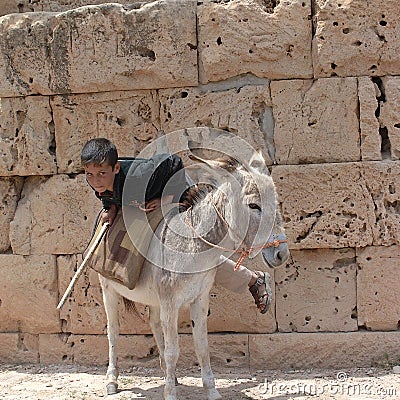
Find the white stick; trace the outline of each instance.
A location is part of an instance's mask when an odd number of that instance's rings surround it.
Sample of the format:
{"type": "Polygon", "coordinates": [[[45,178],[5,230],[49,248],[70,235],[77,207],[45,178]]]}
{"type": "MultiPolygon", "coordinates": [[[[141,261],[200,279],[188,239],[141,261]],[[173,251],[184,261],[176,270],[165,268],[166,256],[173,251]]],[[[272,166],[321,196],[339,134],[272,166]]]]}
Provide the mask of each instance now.
{"type": "Polygon", "coordinates": [[[102,227],[100,231],[81,264],[74,275],[69,285],[59,303],[56,309],[60,310],[64,304],[67,298],[71,292],[77,280],[82,273],[88,261],[98,246],[101,240],[109,227],[109,223],[105,222],[102,227]]]}

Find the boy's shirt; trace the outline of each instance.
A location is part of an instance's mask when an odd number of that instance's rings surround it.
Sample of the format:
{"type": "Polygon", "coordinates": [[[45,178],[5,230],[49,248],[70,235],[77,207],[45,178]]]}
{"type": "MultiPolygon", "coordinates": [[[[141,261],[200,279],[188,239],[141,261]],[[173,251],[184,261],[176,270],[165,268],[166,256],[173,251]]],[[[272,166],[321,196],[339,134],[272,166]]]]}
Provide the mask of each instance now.
{"type": "Polygon", "coordinates": [[[133,203],[143,203],[162,196],[172,194],[174,197],[173,201],[179,201],[181,196],[189,186],[187,182],[182,161],[178,155],[160,154],[147,159],[139,158],[122,158],[118,159],[121,166],[119,173],[115,177],[113,187],[113,191],[107,191],[100,193],[95,190],[95,195],[102,201],[104,210],[109,210],[113,203],[119,207],[123,205],[130,205],[133,203]]]}

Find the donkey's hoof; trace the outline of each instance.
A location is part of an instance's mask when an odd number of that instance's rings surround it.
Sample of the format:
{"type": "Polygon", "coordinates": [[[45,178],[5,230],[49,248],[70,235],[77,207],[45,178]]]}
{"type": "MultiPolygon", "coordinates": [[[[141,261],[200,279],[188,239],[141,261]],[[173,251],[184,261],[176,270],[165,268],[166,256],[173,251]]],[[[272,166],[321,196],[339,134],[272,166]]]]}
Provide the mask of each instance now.
{"type": "Polygon", "coordinates": [[[107,395],[113,395],[117,393],[118,391],[118,384],[116,383],[111,383],[107,384],[107,395]]]}
{"type": "Polygon", "coordinates": [[[209,389],[207,392],[207,399],[210,400],[219,400],[223,398],[215,388],[213,389],[209,389]]]}

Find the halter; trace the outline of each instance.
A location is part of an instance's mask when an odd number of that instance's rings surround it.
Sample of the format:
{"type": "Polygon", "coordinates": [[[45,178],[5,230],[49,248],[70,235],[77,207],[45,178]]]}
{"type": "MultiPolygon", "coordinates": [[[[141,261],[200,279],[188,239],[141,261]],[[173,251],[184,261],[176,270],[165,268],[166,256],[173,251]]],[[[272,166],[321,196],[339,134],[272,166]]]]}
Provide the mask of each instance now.
{"type": "MultiPolygon", "coordinates": [[[[230,249],[223,246],[218,245],[209,241],[203,237],[198,233],[193,225],[189,219],[188,212],[185,217],[185,222],[191,229],[195,233],[196,237],[206,244],[210,246],[224,251],[228,251],[234,254],[239,254],[239,257],[234,267],[234,271],[238,270],[244,260],[249,257],[252,252],[256,250],[262,250],[266,248],[274,247],[278,247],[282,243],[287,243],[287,240],[278,240],[276,239],[272,241],[259,246],[249,246],[245,244],[245,247],[237,249],[230,249]]],[[[239,236],[229,224],[224,217],[217,208],[214,202],[215,201],[211,201],[212,205],[218,216],[221,220],[233,234],[235,236],[240,239],[239,236]]],[[[191,210],[194,206],[190,206],[187,211],[191,210]]],[[[211,197],[212,199],[212,193],[210,193],[211,197]]]]}

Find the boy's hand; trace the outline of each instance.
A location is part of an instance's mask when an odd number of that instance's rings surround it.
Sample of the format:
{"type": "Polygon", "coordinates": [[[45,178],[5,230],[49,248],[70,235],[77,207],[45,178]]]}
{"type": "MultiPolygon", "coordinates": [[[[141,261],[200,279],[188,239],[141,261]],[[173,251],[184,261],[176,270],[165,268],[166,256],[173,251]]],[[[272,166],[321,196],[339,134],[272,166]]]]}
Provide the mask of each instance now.
{"type": "Polygon", "coordinates": [[[103,224],[108,221],[111,226],[117,214],[117,208],[115,204],[112,204],[109,210],[103,210],[103,211],[100,218],[101,223],[103,224]]]}
{"type": "Polygon", "coordinates": [[[146,203],[146,212],[150,212],[164,205],[171,203],[173,199],[173,195],[167,195],[160,199],[161,198],[156,198],[146,203]]]}

